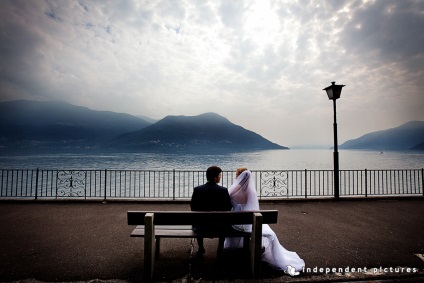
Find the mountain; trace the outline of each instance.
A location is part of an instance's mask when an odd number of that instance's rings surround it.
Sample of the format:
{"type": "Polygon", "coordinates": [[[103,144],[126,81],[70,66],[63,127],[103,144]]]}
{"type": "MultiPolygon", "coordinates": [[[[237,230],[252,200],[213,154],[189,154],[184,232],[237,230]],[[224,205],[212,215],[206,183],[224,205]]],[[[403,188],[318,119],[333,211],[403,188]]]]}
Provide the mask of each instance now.
{"type": "Polygon", "coordinates": [[[113,148],[129,148],[135,150],[177,150],[201,151],[206,152],[214,150],[226,150],[237,151],[254,150],[277,149],[289,149],[271,142],[259,135],[240,126],[234,124],[225,118],[215,113],[207,113],[197,116],[168,116],[157,122],[141,130],[123,134],[108,145],[113,148]]]}
{"type": "Polygon", "coordinates": [[[15,100],[15,101],[0,102],[0,146],[3,148],[48,147],[46,148],[92,147],[96,147],[104,141],[114,138],[126,132],[138,130],[150,125],[150,123],[140,118],[126,114],[110,112],[111,111],[96,111],[83,107],[57,101],[41,101],[15,100]]]}
{"type": "Polygon", "coordinates": [[[340,146],[341,149],[362,149],[385,150],[408,150],[416,146],[422,142],[424,142],[424,121],[412,121],[395,128],[369,133],[356,139],[347,141],[340,146]]]}
{"type": "Polygon", "coordinates": [[[411,148],[413,150],[424,150],[424,141],[416,145],[411,148]]]}
{"type": "Polygon", "coordinates": [[[107,111],[95,111],[88,108],[57,101],[39,101],[18,100],[14,101],[0,102],[0,149],[6,150],[39,149],[70,149],[93,148],[109,150],[152,150],[156,151],[181,149],[182,150],[199,150],[206,151],[219,149],[224,150],[233,150],[288,149],[269,141],[253,132],[231,123],[225,118],[213,113],[208,113],[194,117],[182,116],[169,116],[153,124],[139,117],[107,111]]]}

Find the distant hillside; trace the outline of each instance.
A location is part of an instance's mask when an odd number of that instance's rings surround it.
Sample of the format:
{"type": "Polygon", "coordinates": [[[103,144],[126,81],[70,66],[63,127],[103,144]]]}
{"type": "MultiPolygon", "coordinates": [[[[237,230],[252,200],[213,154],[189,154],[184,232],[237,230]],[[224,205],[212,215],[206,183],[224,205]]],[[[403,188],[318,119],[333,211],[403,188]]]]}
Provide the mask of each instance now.
{"type": "Polygon", "coordinates": [[[424,150],[424,141],[420,143],[411,148],[413,150],[424,150]]]}
{"type": "Polygon", "coordinates": [[[387,150],[409,150],[423,142],[424,142],[424,121],[412,121],[395,128],[373,132],[352,140],[347,141],[340,146],[341,149],[364,149],[387,150]]]}
{"type": "Polygon", "coordinates": [[[4,150],[41,149],[77,149],[86,148],[93,149],[115,150],[158,151],[179,149],[188,151],[199,150],[206,152],[219,149],[236,151],[238,150],[286,149],[286,148],[271,142],[253,132],[231,123],[225,118],[213,113],[209,113],[193,117],[181,116],[169,116],[153,124],[139,117],[107,111],[97,111],[63,102],[18,100],[14,101],[0,102],[0,149],[4,150]]]}
{"type": "Polygon", "coordinates": [[[206,152],[214,150],[231,150],[233,151],[242,150],[288,149],[287,148],[274,143],[253,132],[232,123],[224,117],[214,113],[207,113],[197,116],[168,116],[158,122],[138,131],[121,135],[109,145],[113,148],[130,148],[136,150],[166,150],[170,149],[189,150],[200,150],[206,152]]]}
{"type": "Polygon", "coordinates": [[[117,113],[106,111],[95,111],[88,108],[72,105],[64,102],[16,100],[16,101],[0,102],[0,147],[5,148],[46,147],[50,148],[83,147],[90,147],[97,146],[105,140],[114,138],[125,132],[139,130],[151,124],[140,118],[126,114],[117,113]]]}

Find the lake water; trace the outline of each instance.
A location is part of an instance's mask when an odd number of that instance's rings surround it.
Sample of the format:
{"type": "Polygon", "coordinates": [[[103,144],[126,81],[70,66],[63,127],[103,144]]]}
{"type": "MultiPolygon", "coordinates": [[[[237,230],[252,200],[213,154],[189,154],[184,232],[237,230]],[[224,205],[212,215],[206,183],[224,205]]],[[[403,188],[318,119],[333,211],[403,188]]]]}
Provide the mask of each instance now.
{"type": "MultiPolygon", "coordinates": [[[[243,153],[231,153],[211,155],[205,154],[147,153],[82,153],[22,154],[10,154],[0,153],[0,169],[67,169],[150,170],[203,170],[212,165],[218,165],[225,171],[231,171],[239,167],[246,167],[252,170],[333,170],[333,150],[301,150],[294,149],[292,150],[280,150],[258,151],[243,153]]],[[[378,169],[419,169],[424,168],[424,151],[389,151],[385,152],[358,150],[340,150],[339,157],[341,170],[378,169]]]]}

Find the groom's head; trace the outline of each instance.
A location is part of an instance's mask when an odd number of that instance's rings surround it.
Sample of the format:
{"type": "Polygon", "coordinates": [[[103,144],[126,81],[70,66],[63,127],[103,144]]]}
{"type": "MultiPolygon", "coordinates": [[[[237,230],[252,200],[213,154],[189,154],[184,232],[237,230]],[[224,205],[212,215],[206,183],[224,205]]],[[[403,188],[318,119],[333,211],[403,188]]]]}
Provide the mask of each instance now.
{"type": "Polygon", "coordinates": [[[208,168],[206,172],[207,181],[210,182],[219,183],[221,178],[221,173],[222,171],[220,167],[216,166],[212,166],[208,168]]]}

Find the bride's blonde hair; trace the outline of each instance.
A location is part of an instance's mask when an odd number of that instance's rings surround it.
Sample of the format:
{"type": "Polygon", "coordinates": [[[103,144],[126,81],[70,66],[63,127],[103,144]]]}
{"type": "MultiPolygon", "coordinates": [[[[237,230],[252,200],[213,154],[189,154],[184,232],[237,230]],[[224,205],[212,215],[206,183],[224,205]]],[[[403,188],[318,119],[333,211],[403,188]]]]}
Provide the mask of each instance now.
{"type": "Polygon", "coordinates": [[[238,168],[236,171],[236,178],[243,172],[249,169],[243,167],[242,168],[238,168]]]}

